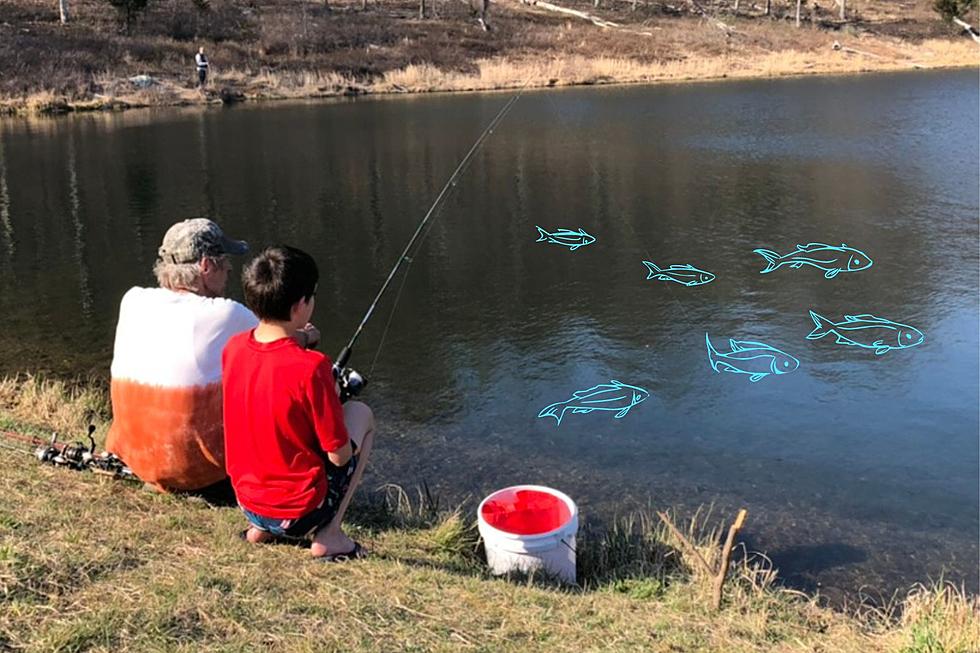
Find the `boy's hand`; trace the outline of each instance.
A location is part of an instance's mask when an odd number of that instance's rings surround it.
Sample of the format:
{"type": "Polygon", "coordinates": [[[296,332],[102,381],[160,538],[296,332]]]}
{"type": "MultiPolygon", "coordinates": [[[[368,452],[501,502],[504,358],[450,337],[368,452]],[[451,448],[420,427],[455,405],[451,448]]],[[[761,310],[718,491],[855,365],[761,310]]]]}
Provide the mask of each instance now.
{"type": "Polygon", "coordinates": [[[305,337],[305,349],[313,349],[320,343],[320,332],[315,326],[308,322],[305,326],[298,330],[297,334],[302,334],[301,339],[305,337]]]}

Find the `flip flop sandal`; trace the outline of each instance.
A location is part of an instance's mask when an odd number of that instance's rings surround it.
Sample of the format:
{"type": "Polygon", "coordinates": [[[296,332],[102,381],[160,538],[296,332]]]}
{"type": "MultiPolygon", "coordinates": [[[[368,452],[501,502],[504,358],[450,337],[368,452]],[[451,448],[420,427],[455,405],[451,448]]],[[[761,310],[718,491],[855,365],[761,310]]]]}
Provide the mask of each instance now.
{"type": "Polygon", "coordinates": [[[351,551],[344,553],[330,554],[317,558],[318,562],[335,563],[340,563],[358,559],[368,558],[369,552],[357,542],[355,542],[355,546],[351,551]]]}

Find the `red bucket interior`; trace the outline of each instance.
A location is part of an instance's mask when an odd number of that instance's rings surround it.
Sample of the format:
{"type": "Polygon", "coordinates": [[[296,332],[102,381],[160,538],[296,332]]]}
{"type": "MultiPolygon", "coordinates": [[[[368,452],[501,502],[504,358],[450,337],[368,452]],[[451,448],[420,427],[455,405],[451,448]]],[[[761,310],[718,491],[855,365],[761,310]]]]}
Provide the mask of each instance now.
{"type": "Polygon", "coordinates": [[[521,535],[530,535],[543,533],[555,530],[568,522],[571,516],[571,512],[567,504],[560,498],[550,493],[529,489],[501,491],[485,502],[482,508],[482,517],[487,524],[501,531],[521,535]]]}

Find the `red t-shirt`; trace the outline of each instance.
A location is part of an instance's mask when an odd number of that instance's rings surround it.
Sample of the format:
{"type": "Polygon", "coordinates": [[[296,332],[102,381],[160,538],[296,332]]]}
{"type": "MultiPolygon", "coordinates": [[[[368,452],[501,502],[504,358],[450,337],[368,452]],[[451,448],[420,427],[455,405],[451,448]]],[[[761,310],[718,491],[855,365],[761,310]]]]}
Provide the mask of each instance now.
{"type": "Polygon", "coordinates": [[[336,392],[331,360],[321,353],[303,349],[290,337],[267,343],[256,342],[252,330],[233,336],[224,348],[222,359],[223,405],[226,467],[240,504],[248,510],[262,516],[277,519],[294,519],[302,516],[320,505],[326,494],[325,453],[340,449],[350,440],[343,420],[343,410],[336,392]]]}

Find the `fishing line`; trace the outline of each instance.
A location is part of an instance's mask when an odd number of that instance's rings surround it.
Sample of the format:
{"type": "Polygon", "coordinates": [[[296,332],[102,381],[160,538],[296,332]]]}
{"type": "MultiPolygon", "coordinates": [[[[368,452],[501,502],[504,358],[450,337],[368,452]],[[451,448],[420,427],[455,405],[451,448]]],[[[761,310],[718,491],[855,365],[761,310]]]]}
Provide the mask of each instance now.
{"type": "MultiPolygon", "coordinates": [[[[479,136],[457,166],[417,227],[348,343],[341,351],[336,360],[335,367],[338,372],[342,371],[350,357],[354,345],[377,306],[380,299],[390,284],[403,262],[412,263],[412,259],[408,255],[415,243],[423,233],[427,234],[426,227],[430,219],[440,210],[443,201],[465,171],[474,155],[523,94],[533,76],[529,76],[514,95],[506,102],[479,136]]],[[[374,361],[376,362],[392,319],[391,316],[385,328],[374,361]]],[[[401,287],[392,308],[392,317],[405,282],[403,278],[401,287]]]]}

